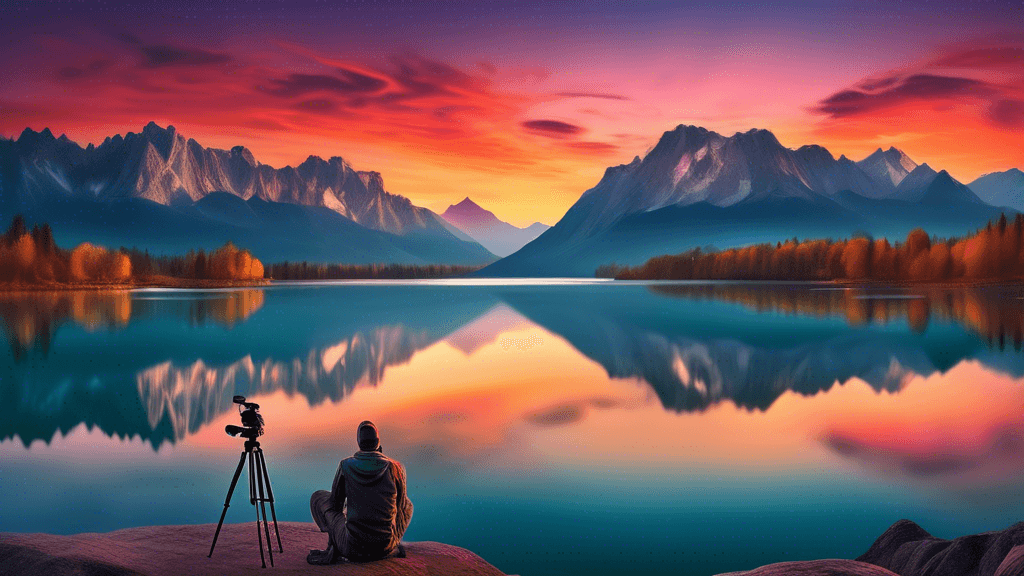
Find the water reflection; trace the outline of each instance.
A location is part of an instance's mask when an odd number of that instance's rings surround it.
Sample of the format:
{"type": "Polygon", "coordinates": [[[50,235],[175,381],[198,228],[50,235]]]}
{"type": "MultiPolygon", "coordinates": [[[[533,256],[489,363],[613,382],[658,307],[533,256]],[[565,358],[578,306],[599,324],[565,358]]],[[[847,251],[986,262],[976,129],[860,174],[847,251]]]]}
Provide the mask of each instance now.
{"type": "Polygon", "coordinates": [[[362,384],[375,385],[381,381],[387,366],[404,363],[418,350],[433,342],[431,335],[425,331],[410,331],[401,326],[385,326],[367,333],[357,333],[327,348],[311,351],[303,358],[295,358],[287,362],[264,359],[256,364],[250,355],[225,366],[208,366],[201,359],[182,367],[168,361],[141,370],[136,376],[137,387],[151,428],[156,430],[165,419],[173,431],[173,440],[180,440],[196,432],[205,424],[231,408],[233,395],[239,394],[249,397],[283,391],[290,395],[301,394],[312,407],[328,400],[335,402],[342,400],[357,386],[362,384]]]}
{"type": "Polygon", "coordinates": [[[655,293],[696,300],[716,300],[738,303],[758,312],[777,312],[818,317],[843,317],[850,325],[883,324],[906,320],[911,329],[922,334],[932,319],[952,320],[969,327],[986,339],[988,344],[1001,350],[1010,345],[1019,352],[1024,338],[1024,288],[1017,286],[987,286],[962,288],[927,286],[904,288],[881,287],[859,288],[795,285],[721,284],[698,285],[658,285],[651,288],[655,293]]]}
{"type": "MultiPolygon", "coordinates": [[[[669,412],[701,412],[726,401],[748,410],[766,411],[787,391],[810,396],[855,379],[882,393],[899,393],[912,378],[944,372],[966,360],[975,360],[995,371],[1024,376],[1024,361],[1019,352],[1024,305],[1016,288],[851,290],[808,285],[687,284],[646,286],[395,287],[352,286],[209,292],[76,292],[0,295],[0,322],[10,342],[11,368],[0,375],[0,439],[47,440],[82,423],[119,437],[140,437],[154,445],[183,440],[232,408],[232,395],[258,396],[279,392],[302,396],[310,406],[344,400],[357,386],[381,383],[387,368],[407,363],[417,353],[443,339],[469,356],[510,328],[533,324],[561,338],[615,379],[635,379],[651,389],[669,412]]],[[[535,409],[529,421],[540,426],[577,421],[585,410],[600,408],[599,404],[535,409]]],[[[528,350],[544,341],[532,333],[527,337],[505,336],[502,349],[528,350]]],[[[838,436],[832,445],[846,455],[866,452],[838,436]]]]}
{"type": "MultiPolygon", "coordinates": [[[[492,296],[471,294],[452,303],[445,294],[395,293],[393,299],[377,298],[376,288],[346,292],[341,303],[322,298],[323,291],[294,290],[270,316],[258,317],[267,297],[261,289],[214,292],[79,292],[6,294],[0,301],[0,318],[11,343],[9,367],[0,373],[0,439],[19,438],[26,446],[35,440],[51,441],[55,433],[65,434],[81,423],[120,438],[139,436],[156,448],[163,443],[179,441],[231,408],[233,394],[251,396],[279,391],[303,396],[310,405],[343,400],[356,386],[379,384],[387,367],[407,362],[417,351],[449,335],[495,306],[492,296]]],[[[474,334],[462,336],[471,353],[474,334]]]]}
{"type": "MultiPolygon", "coordinates": [[[[0,291],[0,325],[10,345],[15,361],[20,361],[34,351],[46,354],[57,331],[66,323],[72,322],[90,332],[127,326],[135,314],[136,319],[154,314],[154,300],[169,303],[169,298],[134,294],[126,290],[104,291],[70,291],[13,293],[0,291]]],[[[265,296],[263,290],[247,289],[227,292],[213,292],[206,294],[188,293],[188,297],[178,297],[178,306],[168,306],[166,310],[196,326],[211,321],[230,327],[248,318],[263,306],[265,296]]]]}
{"type": "Polygon", "coordinates": [[[1021,302],[981,292],[951,290],[928,292],[922,297],[886,297],[874,292],[816,289],[803,286],[729,285],[652,286],[653,293],[674,298],[634,298],[624,301],[621,293],[602,291],[574,294],[572,308],[537,293],[508,293],[503,296],[510,305],[532,321],[565,338],[581,352],[603,366],[611,377],[641,379],[653,388],[665,408],[676,411],[702,411],[727,399],[747,409],[765,410],[787,390],[810,396],[857,377],[878,391],[897,392],[911,377],[946,370],[967,358],[979,358],[1011,373],[1021,375],[1024,363],[1018,354],[1002,354],[956,327],[959,322],[978,332],[987,331],[988,342],[1003,342],[999,335],[1020,330],[1021,302]],[[907,331],[886,325],[905,318],[913,330],[907,331]],[[948,321],[926,331],[930,316],[948,321]],[[755,313],[742,313],[721,303],[736,303],[755,313]],[[821,320],[843,318],[846,325],[821,320]]]}
{"type": "Polygon", "coordinates": [[[21,360],[35,349],[45,354],[49,350],[53,337],[61,325],[72,321],[92,332],[101,328],[127,325],[131,317],[132,305],[130,294],[126,291],[65,291],[61,292],[39,292],[17,293],[0,292],[0,325],[10,345],[15,361],[21,360]]]}
{"type": "Polygon", "coordinates": [[[308,492],[330,482],[338,457],[354,448],[351,430],[367,417],[387,432],[386,450],[408,466],[418,512],[409,539],[446,541],[474,550],[506,572],[528,574],[721,573],[794,558],[855,557],[896,518],[909,516],[943,537],[1003,528],[1024,513],[1019,479],[1024,471],[1024,355],[1012,349],[1021,303],[1011,289],[826,291],[817,287],[731,285],[347,286],[277,286],[258,291],[83,294],[78,315],[67,293],[48,306],[9,297],[3,305],[3,328],[17,346],[0,348],[0,493],[0,525],[8,530],[74,532],[120,529],[130,525],[215,522],[241,442],[224,436],[223,425],[238,423],[230,397],[239,393],[259,401],[268,420],[267,448],[282,520],[308,520],[308,492]]]}

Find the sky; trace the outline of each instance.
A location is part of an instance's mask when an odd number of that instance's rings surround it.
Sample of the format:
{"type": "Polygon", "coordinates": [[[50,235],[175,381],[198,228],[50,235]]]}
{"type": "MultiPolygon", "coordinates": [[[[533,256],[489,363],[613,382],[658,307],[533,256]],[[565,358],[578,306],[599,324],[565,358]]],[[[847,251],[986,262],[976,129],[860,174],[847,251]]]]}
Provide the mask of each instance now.
{"type": "Polygon", "coordinates": [[[858,160],[877,148],[894,146],[966,183],[985,173],[1024,165],[1024,6],[1023,2],[901,1],[675,2],[387,1],[109,2],[6,0],[0,8],[0,136],[16,137],[27,127],[64,134],[82,145],[140,129],[150,121],[172,126],[207,147],[247,146],[259,161],[277,167],[299,164],[309,156],[342,156],[357,169],[381,172],[387,189],[438,212],[468,196],[506,221],[522,227],[537,221],[553,224],[610,167],[644,155],[664,132],[680,124],[699,125],[726,135],[755,128],[768,128],[789,148],[813,143],[858,160]]]}

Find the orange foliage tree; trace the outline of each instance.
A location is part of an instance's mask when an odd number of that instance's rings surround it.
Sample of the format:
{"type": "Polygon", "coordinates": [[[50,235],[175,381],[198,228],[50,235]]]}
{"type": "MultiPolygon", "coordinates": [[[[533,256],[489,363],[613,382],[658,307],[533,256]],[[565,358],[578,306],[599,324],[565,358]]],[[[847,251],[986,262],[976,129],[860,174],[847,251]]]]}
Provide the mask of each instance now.
{"type": "Polygon", "coordinates": [[[764,244],[709,253],[698,249],[676,255],[658,256],[637,267],[605,266],[598,270],[598,275],[613,275],[620,279],[710,279],[733,280],[870,280],[893,281],[1016,280],[1024,276],[1024,216],[1017,214],[1011,224],[1003,214],[995,225],[991,223],[967,237],[944,240],[932,238],[920,228],[911,231],[904,242],[893,245],[887,240],[858,237],[847,240],[814,240],[799,242],[794,239],[784,243],[764,244]]]}

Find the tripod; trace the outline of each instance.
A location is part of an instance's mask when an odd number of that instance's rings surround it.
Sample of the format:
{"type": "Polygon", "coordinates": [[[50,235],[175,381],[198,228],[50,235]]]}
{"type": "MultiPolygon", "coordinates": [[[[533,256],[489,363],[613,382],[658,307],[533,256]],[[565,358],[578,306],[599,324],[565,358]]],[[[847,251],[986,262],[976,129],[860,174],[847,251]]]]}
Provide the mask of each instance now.
{"type": "Polygon", "coordinates": [[[256,508],[257,520],[257,537],[260,549],[262,567],[266,567],[261,529],[261,518],[260,514],[262,509],[262,522],[266,537],[267,547],[272,568],[274,565],[272,547],[266,511],[265,503],[269,502],[280,552],[283,553],[274,506],[274,499],[266,466],[263,452],[258,441],[251,438],[244,443],[244,448],[230,484],[208,557],[212,556],[233,492],[248,458],[249,501],[256,508]]]}

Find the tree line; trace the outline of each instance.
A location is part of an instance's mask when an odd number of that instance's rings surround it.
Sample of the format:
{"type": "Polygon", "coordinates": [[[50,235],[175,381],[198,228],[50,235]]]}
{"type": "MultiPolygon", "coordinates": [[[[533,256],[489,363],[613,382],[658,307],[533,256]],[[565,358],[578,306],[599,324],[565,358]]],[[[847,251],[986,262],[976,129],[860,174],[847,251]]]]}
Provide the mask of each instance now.
{"type": "Polygon", "coordinates": [[[637,267],[625,267],[612,264],[599,267],[594,275],[626,280],[653,279],[689,280],[866,280],[936,282],[960,280],[1009,280],[1024,277],[1024,216],[1017,214],[1011,224],[1003,213],[995,224],[990,221],[985,227],[966,237],[943,239],[930,236],[920,228],[911,231],[903,242],[892,244],[885,238],[875,239],[864,236],[843,240],[796,240],[761,244],[715,252],[698,248],[680,254],[658,256],[637,267]]]}
{"type": "Polygon", "coordinates": [[[22,285],[55,284],[122,284],[161,276],[181,279],[248,280],[264,278],[263,264],[247,250],[242,250],[229,243],[209,253],[202,251],[189,251],[185,256],[152,256],[146,251],[123,248],[111,250],[86,242],[70,250],[59,247],[54,240],[52,230],[48,224],[36,225],[29,231],[22,216],[18,215],[0,239],[0,282],[22,285]]]}
{"type": "Polygon", "coordinates": [[[325,280],[348,279],[421,279],[460,277],[480,269],[474,266],[450,265],[366,264],[362,265],[348,264],[329,264],[302,262],[286,262],[269,264],[267,268],[267,276],[277,280],[325,280]]]}

